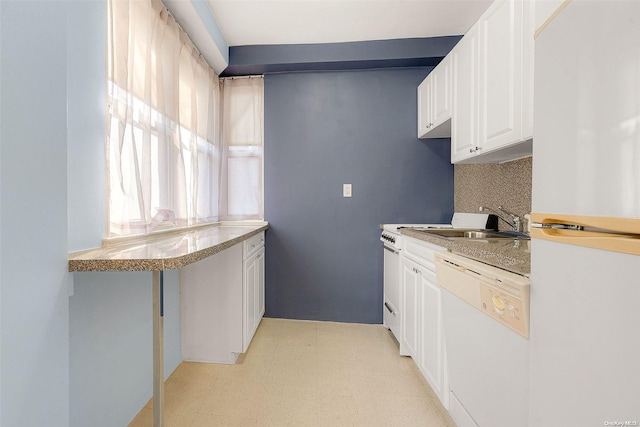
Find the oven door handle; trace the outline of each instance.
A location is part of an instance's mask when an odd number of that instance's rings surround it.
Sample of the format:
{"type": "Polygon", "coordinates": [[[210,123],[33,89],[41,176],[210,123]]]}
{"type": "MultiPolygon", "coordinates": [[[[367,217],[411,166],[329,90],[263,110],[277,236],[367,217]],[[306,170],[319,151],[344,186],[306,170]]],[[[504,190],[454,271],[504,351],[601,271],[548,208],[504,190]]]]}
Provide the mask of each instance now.
{"type": "Polygon", "coordinates": [[[392,252],[394,254],[399,254],[399,251],[397,251],[394,249],[385,245],[383,245],[383,248],[388,251],[392,252]]]}
{"type": "Polygon", "coordinates": [[[389,312],[395,316],[396,313],[395,312],[387,302],[385,302],[384,305],[389,312]]]}

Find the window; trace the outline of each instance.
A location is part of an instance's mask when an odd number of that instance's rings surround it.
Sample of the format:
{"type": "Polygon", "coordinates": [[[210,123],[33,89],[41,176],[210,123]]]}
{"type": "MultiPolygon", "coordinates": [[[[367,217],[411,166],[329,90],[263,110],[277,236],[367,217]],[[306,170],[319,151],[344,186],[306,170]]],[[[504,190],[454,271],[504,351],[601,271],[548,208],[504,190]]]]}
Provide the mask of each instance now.
{"type": "Polygon", "coordinates": [[[158,229],[203,224],[225,219],[262,219],[262,79],[245,79],[257,82],[250,95],[240,90],[230,89],[226,99],[231,111],[226,115],[222,109],[221,82],[164,6],[160,0],[114,0],[109,2],[108,89],[107,181],[108,189],[108,237],[148,233],[158,229]],[[232,117],[229,126],[231,139],[228,143],[222,133],[224,117],[232,117]],[[239,133],[249,135],[252,131],[254,136],[236,144],[233,136],[239,133]],[[249,120],[245,106],[255,104],[251,111],[260,115],[249,120]],[[246,96],[259,96],[259,99],[249,101],[246,96]],[[248,132],[249,125],[260,127],[248,132]]]}
{"type": "Polygon", "coordinates": [[[223,79],[223,116],[224,166],[226,181],[223,185],[226,192],[226,203],[221,203],[226,219],[263,219],[263,176],[262,171],[263,129],[263,78],[258,78],[223,79]]]}

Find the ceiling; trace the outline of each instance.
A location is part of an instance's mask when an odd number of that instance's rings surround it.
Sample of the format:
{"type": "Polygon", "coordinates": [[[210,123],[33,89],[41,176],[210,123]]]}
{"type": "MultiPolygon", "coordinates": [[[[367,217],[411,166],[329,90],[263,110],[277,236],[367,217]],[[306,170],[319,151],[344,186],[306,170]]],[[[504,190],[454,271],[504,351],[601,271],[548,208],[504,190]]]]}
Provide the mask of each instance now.
{"type": "Polygon", "coordinates": [[[431,37],[453,35],[464,35],[494,0],[206,0],[213,15],[229,46],[281,44],[335,43],[340,42],[431,37]]]}

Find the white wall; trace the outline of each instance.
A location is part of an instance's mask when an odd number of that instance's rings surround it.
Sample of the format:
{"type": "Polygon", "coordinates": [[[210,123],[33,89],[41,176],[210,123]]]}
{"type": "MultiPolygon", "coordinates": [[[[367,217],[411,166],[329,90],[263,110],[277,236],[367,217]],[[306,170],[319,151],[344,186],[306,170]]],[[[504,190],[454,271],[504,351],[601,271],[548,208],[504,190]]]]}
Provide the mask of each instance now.
{"type": "MultiPolygon", "coordinates": [[[[152,396],[152,363],[151,272],[102,272],[98,273],[75,273],[75,294],[70,300],[70,376],[71,425],[80,427],[117,426],[126,426],[152,396]]],[[[177,271],[167,271],[164,276],[165,292],[165,379],[181,361],[179,310],[179,284],[177,271]]]]}
{"type": "Polygon", "coordinates": [[[0,423],[4,426],[67,426],[69,422],[69,366],[67,241],[66,108],[66,8],[63,2],[13,2],[1,1],[1,63],[1,179],[1,281],[1,386],[2,416],[0,423]]]}
{"type": "Polygon", "coordinates": [[[75,251],[99,247],[105,234],[106,223],[105,182],[105,117],[106,83],[106,0],[84,1],[73,1],[67,16],[67,54],[68,138],[67,161],[68,193],[69,251],[75,251]]]}
{"type": "Polygon", "coordinates": [[[205,59],[218,75],[229,65],[229,47],[220,29],[205,0],[162,0],[165,5],[196,46],[205,59]]]}
{"type": "MultiPolygon", "coordinates": [[[[2,317],[0,311],[0,425],[2,425],[2,395],[2,351],[1,353],[2,343],[1,335],[2,327],[2,317]]],[[[2,306],[2,275],[1,277],[2,266],[1,262],[2,258],[2,228],[0,225],[0,310],[2,306]]],[[[2,98],[2,81],[1,77],[2,73],[2,34],[0,34],[0,101],[2,98]]],[[[0,179],[0,224],[2,224],[2,179],[0,179]]],[[[0,178],[2,175],[2,134],[0,131],[0,178]]],[[[0,104],[0,129],[2,126],[2,109],[0,104]]],[[[2,7],[0,7],[0,30],[2,23],[2,7]]]]}
{"type": "MultiPolygon", "coordinates": [[[[118,426],[127,424],[152,395],[151,303],[151,273],[87,273],[71,275],[67,272],[67,252],[100,245],[105,230],[104,175],[104,124],[106,0],[77,1],[0,1],[1,34],[0,186],[0,325],[1,329],[0,354],[0,426],[118,426]]],[[[180,341],[178,272],[165,272],[165,375],[169,374],[181,362],[180,341]]]]}

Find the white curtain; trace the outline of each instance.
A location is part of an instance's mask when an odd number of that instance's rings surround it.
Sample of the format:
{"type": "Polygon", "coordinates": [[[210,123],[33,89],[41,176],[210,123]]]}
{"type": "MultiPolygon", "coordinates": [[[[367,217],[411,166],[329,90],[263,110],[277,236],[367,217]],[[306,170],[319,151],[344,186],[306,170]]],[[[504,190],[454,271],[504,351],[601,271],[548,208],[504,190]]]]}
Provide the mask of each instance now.
{"type": "Polygon", "coordinates": [[[220,119],[220,84],[218,78],[159,0],[111,0],[109,4],[108,112],[107,164],[109,236],[147,233],[159,227],[187,226],[219,220],[219,197],[221,162],[221,147],[219,139],[220,119]]]}
{"type": "Polygon", "coordinates": [[[249,78],[229,78],[221,80],[223,105],[222,124],[222,165],[220,197],[220,215],[224,220],[263,219],[263,133],[264,81],[262,77],[251,77],[249,78]]]}

